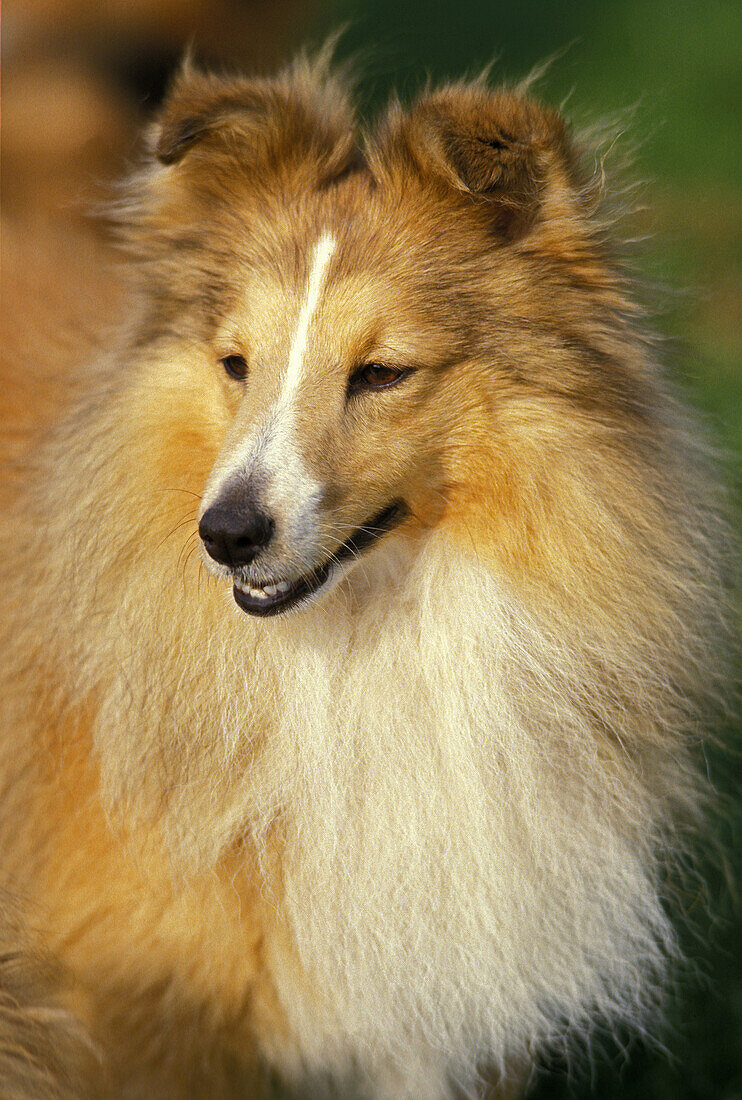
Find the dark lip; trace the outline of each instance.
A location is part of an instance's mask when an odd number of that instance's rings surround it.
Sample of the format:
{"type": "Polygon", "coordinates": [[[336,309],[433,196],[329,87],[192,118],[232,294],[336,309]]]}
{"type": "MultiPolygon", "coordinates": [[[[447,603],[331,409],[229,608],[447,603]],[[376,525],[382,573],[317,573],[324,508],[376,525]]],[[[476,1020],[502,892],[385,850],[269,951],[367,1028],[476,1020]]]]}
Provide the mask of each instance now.
{"type": "Polygon", "coordinates": [[[409,513],[404,501],[396,500],[355,530],[348,540],[339,547],[332,558],[308,574],[298,579],[287,591],[265,599],[253,597],[234,586],[233,593],[237,605],[246,613],[261,617],[267,617],[279,614],[293,607],[320,589],[328,579],[334,567],[338,564],[359,556],[400,523],[409,513]]]}

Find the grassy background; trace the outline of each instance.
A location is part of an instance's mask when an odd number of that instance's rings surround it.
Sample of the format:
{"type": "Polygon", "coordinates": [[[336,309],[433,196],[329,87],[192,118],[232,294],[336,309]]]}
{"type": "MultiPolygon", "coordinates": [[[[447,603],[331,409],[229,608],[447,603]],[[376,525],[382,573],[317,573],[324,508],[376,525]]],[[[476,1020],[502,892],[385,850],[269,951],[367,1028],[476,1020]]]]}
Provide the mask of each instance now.
{"type": "MultiPolygon", "coordinates": [[[[742,494],[742,135],[739,116],[742,103],[742,5],[738,2],[670,2],[555,0],[455,0],[328,0],[318,5],[313,34],[318,38],[342,23],[349,23],[340,54],[360,51],[367,64],[362,89],[371,110],[384,100],[393,85],[408,96],[430,76],[435,80],[476,72],[495,57],[494,80],[521,76],[553,54],[560,53],[538,86],[540,96],[555,104],[566,101],[565,112],[580,126],[623,111],[628,145],[636,148],[633,171],[646,182],[640,200],[649,210],[639,220],[647,236],[637,261],[648,283],[673,288],[661,296],[657,327],[668,336],[668,365],[708,421],[710,433],[724,453],[738,516],[742,494]]],[[[577,1058],[570,1067],[556,1059],[541,1071],[532,1091],[533,1100],[626,1098],[633,1100],[742,1100],[742,916],[733,877],[740,881],[742,842],[741,765],[737,755],[710,754],[710,769],[718,791],[731,797],[732,810],[723,812],[718,834],[729,854],[732,875],[715,864],[708,872],[712,919],[702,917],[697,934],[684,933],[697,976],[683,979],[669,1007],[663,1050],[632,1040],[626,1047],[608,1038],[597,1044],[591,1060],[577,1058]]],[[[733,742],[742,747],[738,731],[730,730],[733,742]]]]}

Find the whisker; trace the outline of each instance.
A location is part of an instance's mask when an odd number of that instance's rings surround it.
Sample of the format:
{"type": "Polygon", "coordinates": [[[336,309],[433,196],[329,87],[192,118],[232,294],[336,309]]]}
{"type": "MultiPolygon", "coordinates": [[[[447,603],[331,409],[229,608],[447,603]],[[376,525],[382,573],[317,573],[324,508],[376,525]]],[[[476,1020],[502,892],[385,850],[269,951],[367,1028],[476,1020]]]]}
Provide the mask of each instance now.
{"type": "Polygon", "coordinates": [[[201,495],[189,490],[179,487],[165,487],[160,491],[164,492],[168,492],[181,493],[192,497],[200,501],[202,499],[201,495]]]}
{"type": "Polygon", "coordinates": [[[183,569],[185,569],[185,565],[188,559],[194,551],[198,549],[197,532],[193,532],[185,541],[179,553],[176,565],[176,570],[180,569],[183,556],[187,550],[187,555],[185,561],[183,561],[183,569]],[[193,544],[189,547],[189,546],[189,545],[193,539],[193,544]]]}
{"type": "Polygon", "coordinates": [[[194,521],[194,517],[190,514],[178,522],[158,543],[154,548],[155,552],[170,538],[180,529],[194,521]]]}
{"type": "Polygon", "coordinates": [[[186,571],[190,560],[193,554],[198,551],[198,547],[195,543],[188,552],[183,562],[183,565],[181,573],[184,591],[186,590],[186,571]]]}

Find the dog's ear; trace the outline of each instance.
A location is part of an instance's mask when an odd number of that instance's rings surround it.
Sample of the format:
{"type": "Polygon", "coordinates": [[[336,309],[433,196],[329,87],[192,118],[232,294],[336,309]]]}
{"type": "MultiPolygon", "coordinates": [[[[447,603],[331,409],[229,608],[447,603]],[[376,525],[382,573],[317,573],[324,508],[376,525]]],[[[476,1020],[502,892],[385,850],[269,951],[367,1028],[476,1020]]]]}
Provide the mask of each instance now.
{"type": "Polygon", "coordinates": [[[225,128],[260,112],[261,102],[250,84],[243,81],[226,81],[199,71],[188,61],[184,63],[170,87],[158,120],[151,134],[151,149],[156,159],[166,166],[178,163],[195,143],[208,134],[225,128]]]}
{"type": "Polygon", "coordinates": [[[149,150],[154,162],[168,166],[177,165],[195,151],[222,155],[247,167],[261,163],[276,167],[312,162],[323,179],[344,172],[357,154],[354,112],[342,74],[331,71],[326,50],[313,59],[300,58],[275,79],[226,78],[201,72],[189,61],[185,62],[174,81],[149,136],[149,150]]]}
{"type": "Polygon", "coordinates": [[[422,97],[407,113],[395,105],[382,125],[370,158],[373,166],[386,174],[413,169],[420,175],[468,195],[486,205],[496,232],[511,240],[521,236],[532,225],[550,195],[577,185],[577,164],[564,121],[555,111],[517,93],[506,91],[494,92],[477,85],[453,85],[422,97]]]}

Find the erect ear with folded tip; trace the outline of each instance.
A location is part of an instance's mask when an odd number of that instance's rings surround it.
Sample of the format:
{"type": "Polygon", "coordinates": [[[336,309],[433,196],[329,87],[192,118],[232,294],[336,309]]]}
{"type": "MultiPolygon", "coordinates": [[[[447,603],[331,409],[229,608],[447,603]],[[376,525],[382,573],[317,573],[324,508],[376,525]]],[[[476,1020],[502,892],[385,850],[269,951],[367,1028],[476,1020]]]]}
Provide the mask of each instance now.
{"type": "Polygon", "coordinates": [[[274,79],[254,79],[221,77],[201,72],[189,62],[185,63],[176,77],[150,135],[150,151],[157,161],[168,166],[177,164],[202,143],[212,152],[216,149],[246,164],[263,160],[275,166],[282,163],[295,164],[312,160],[321,178],[330,178],[344,171],[356,154],[354,113],[342,80],[330,72],[324,57],[313,60],[300,59],[274,79]]]}
{"type": "Polygon", "coordinates": [[[190,65],[179,73],[167,97],[154,133],[153,152],[161,164],[170,165],[179,162],[193,145],[208,134],[227,127],[242,117],[243,122],[258,112],[261,104],[249,86],[237,87],[237,81],[230,85],[220,79],[195,71],[190,65]]]}
{"type": "Polygon", "coordinates": [[[576,186],[577,164],[564,121],[554,110],[510,91],[493,92],[476,85],[453,85],[423,97],[406,113],[394,109],[380,134],[379,149],[412,160],[418,172],[486,203],[496,232],[511,241],[524,234],[535,221],[549,192],[576,186]]]}

